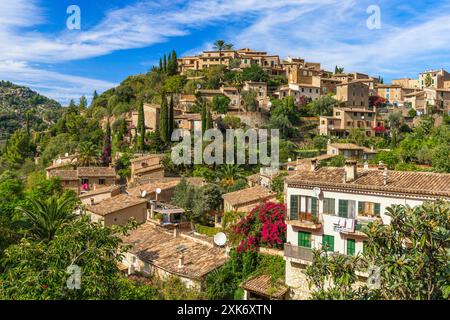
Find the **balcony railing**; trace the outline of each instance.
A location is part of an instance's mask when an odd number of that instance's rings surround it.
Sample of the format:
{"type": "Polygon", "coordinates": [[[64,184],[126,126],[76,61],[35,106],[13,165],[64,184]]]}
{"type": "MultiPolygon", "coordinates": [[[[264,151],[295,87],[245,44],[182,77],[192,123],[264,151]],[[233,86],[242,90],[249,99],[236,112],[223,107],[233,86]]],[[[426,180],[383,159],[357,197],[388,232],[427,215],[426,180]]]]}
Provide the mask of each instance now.
{"type": "Polygon", "coordinates": [[[314,214],[310,213],[302,212],[299,213],[293,217],[289,209],[286,219],[286,223],[296,227],[309,229],[314,230],[320,229],[322,226],[322,221],[319,215],[314,214]]]}
{"type": "Polygon", "coordinates": [[[311,248],[301,247],[287,243],[285,243],[284,246],[284,256],[290,258],[307,261],[310,262],[313,260],[313,255],[312,250],[311,248]]]}

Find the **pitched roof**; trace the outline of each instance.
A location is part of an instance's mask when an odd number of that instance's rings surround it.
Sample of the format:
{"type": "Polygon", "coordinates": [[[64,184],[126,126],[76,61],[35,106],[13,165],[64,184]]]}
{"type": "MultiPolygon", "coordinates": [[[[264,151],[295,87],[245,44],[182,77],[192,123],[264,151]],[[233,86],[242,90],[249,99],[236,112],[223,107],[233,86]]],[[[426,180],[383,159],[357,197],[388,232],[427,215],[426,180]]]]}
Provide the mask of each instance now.
{"type": "Polygon", "coordinates": [[[106,167],[78,167],[77,169],[78,173],[78,177],[115,177],[117,176],[116,172],[114,168],[106,167]]]}
{"type": "Polygon", "coordinates": [[[339,149],[348,150],[363,150],[364,148],[352,143],[333,143],[329,146],[339,149]]]}
{"type": "Polygon", "coordinates": [[[144,223],[134,230],[127,236],[123,238],[125,243],[134,245],[129,251],[135,254],[142,260],[174,274],[190,278],[198,279],[221,266],[225,263],[228,258],[226,255],[225,250],[196,241],[186,236],[181,235],[175,238],[172,233],[163,230],[150,223],[144,223]],[[179,267],[180,248],[184,250],[183,255],[184,259],[183,266],[179,267]]]}
{"type": "MultiPolygon", "coordinates": [[[[164,177],[162,178],[153,178],[145,179],[146,183],[140,185],[127,190],[127,193],[134,196],[140,197],[142,191],[145,191],[149,195],[156,192],[156,189],[159,188],[163,190],[174,188],[182,181],[182,177],[164,177]]],[[[186,179],[188,183],[195,186],[199,186],[203,185],[204,178],[190,177],[186,179]]]]}
{"type": "Polygon", "coordinates": [[[264,274],[257,276],[253,277],[243,283],[241,286],[244,289],[272,299],[281,299],[285,296],[289,289],[288,288],[281,279],[277,279],[276,281],[272,281],[271,276],[264,274]]]}
{"type": "Polygon", "coordinates": [[[85,192],[80,194],[79,197],[80,198],[84,198],[100,194],[105,193],[110,193],[115,190],[120,189],[120,186],[116,185],[110,185],[112,186],[100,187],[96,188],[96,189],[85,192]]]}
{"type": "Polygon", "coordinates": [[[231,205],[233,206],[267,200],[276,196],[276,194],[269,190],[260,186],[256,186],[244,189],[229,193],[223,195],[223,199],[231,205]]]}
{"type": "Polygon", "coordinates": [[[110,198],[104,200],[96,204],[87,206],[87,211],[103,216],[116,212],[120,210],[148,202],[146,201],[148,200],[125,194],[120,194],[120,195],[110,198]]]}
{"type": "Polygon", "coordinates": [[[298,184],[311,186],[336,187],[353,190],[378,191],[394,193],[409,194],[423,196],[450,197],[450,174],[442,173],[417,172],[397,171],[388,171],[387,185],[384,185],[384,174],[383,170],[371,170],[358,173],[356,179],[351,182],[343,183],[344,172],[344,168],[337,168],[325,167],[315,171],[305,171],[300,174],[291,177],[286,180],[288,184],[292,186],[298,184]]]}
{"type": "Polygon", "coordinates": [[[58,177],[62,180],[78,180],[77,170],[53,170],[49,172],[50,177],[58,177]]]}
{"type": "Polygon", "coordinates": [[[157,158],[163,159],[166,156],[163,154],[145,154],[147,155],[142,155],[137,157],[130,160],[131,163],[142,161],[150,159],[157,158]]]}

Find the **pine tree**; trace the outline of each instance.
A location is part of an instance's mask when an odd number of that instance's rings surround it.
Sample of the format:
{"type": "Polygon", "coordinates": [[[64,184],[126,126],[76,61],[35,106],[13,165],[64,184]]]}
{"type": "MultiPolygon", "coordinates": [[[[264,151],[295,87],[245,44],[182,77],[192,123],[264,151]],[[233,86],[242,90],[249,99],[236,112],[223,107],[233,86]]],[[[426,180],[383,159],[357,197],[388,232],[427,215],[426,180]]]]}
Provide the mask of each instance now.
{"type": "Polygon", "coordinates": [[[83,97],[80,97],[79,101],[79,105],[78,107],[80,111],[81,111],[87,108],[87,100],[85,96],[81,96],[83,97]]]}
{"type": "Polygon", "coordinates": [[[174,100],[173,95],[171,95],[169,108],[168,125],[168,141],[170,141],[174,128],[174,100]]]}
{"type": "Polygon", "coordinates": [[[68,109],[68,113],[72,113],[77,114],[77,107],[73,99],[71,99],[69,103],[68,109]]]}
{"type": "Polygon", "coordinates": [[[169,114],[168,110],[167,101],[164,93],[162,96],[162,100],[160,112],[160,116],[159,131],[161,140],[165,143],[169,142],[168,141],[168,127],[169,123],[168,114],[169,114]]]}
{"type": "Polygon", "coordinates": [[[137,149],[142,152],[144,151],[145,147],[145,123],[144,112],[143,103],[141,102],[138,107],[138,124],[137,129],[138,133],[137,142],[137,149]]]}

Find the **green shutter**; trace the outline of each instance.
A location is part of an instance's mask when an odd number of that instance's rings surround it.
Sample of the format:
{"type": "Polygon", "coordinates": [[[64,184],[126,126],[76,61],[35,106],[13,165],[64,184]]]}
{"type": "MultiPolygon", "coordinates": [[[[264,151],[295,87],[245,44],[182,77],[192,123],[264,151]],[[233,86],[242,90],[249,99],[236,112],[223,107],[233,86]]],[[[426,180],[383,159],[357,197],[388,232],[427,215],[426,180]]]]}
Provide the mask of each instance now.
{"type": "Polygon", "coordinates": [[[358,204],[358,214],[362,214],[364,211],[364,209],[365,203],[361,201],[359,201],[358,204]]]}
{"type": "Polygon", "coordinates": [[[356,247],[355,240],[353,239],[347,239],[347,255],[351,255],[351,256],[355,255],[355,245],[356,247]]]}
{"type": "Polygon", "coordinates": [[[311,233],[307,232],[303,232],[302,231],[298,232],[298,246],[303,247],[311,248],[311,233]]]}
{"type": "Polygon", "coordinates": [[[290,220],[298,220],[299,198],[299,196],[297,195],[291,195],[290,198],[290,220]]]}
{"type": "Polygon", "coordinates": [[[311,199],[311,213],[316,216],[317,216],[318,212],[318,207],[317,198],[313,197],[311,199]]]}
{"type": "Polygon", "coordinates": [[[381,212],[380,207],[380,203],[375,203],[374,206],[374,211],[375,215],[379,216],[380,214],[380,210],[381,212]]]}
{"type": "Polygon", "coordinates": [[[322,243],[323,248],[327,251],[334,252],[334,236],[324,234],[323,236],[322,243]]]}
{"type": "Polygon", "coordinates": [[[348,214],[348,200],[339,200],[339,216],[347,218],[348,214]]]}

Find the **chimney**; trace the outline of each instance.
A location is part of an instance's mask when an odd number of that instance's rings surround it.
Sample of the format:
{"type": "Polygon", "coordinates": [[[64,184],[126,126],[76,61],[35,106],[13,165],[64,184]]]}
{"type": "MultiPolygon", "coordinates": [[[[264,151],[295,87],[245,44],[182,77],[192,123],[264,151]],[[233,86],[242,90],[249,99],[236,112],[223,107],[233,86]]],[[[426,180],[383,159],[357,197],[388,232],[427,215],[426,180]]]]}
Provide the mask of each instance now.
{"type": "Polygon", "coordinates": [[[364,171],[368,171],[369,169],[369,165],[367,161],[365,161],[364,164],[364,171]]]}
{"type": "Polygon", "coordinates": [[[95,199],[94,198],[90,198],[90,202],[92,206],[93,205],[95,204],[95,199]]]}
{"type": "Polygon", "coordinates": [[[184,266],[184,256],[185,255],[181,254],[179,256],[179,261],[178,268],[183,268],[184,266]]]}
{"type": "Polygon", "coordinates": [[[176,238],[177,238],[179,234],[178,227],[175,227],[173,233],[173,237],[176,238]]]}
{"type": "Polygon", "coordinates": [[[347,160],[345,164],[344,170],[345,174],[344,176],[345,180],[345,182],[350,182],[356,179],[357,175],[357,161],[353,160],[347,160]]]}
{"type": "Polygon", "coordinates": [[[383,174],[383,184],[386,185],[387,185],[388,181],[388,172],[387,168],[385,168],[383,174]]]}
{"type": "Polygon", "coordinates": [[[149,218],[153,219],[154,217],[154,211],[156,204],[154,200],[149,201],[150,203],[150,211],[149,218]]]}
{"type": "Polygon", "coordinates": [[[315,158],[311,160],[311,171],[315,171],[319,168],[319,164],[317,159],[315,158]]]}
{"type": "Polygon", "coordinates": [[[378,168],[378,170],[385,170],[386,168],[386,167],[382,161],[379,161],[378,168]]]}

